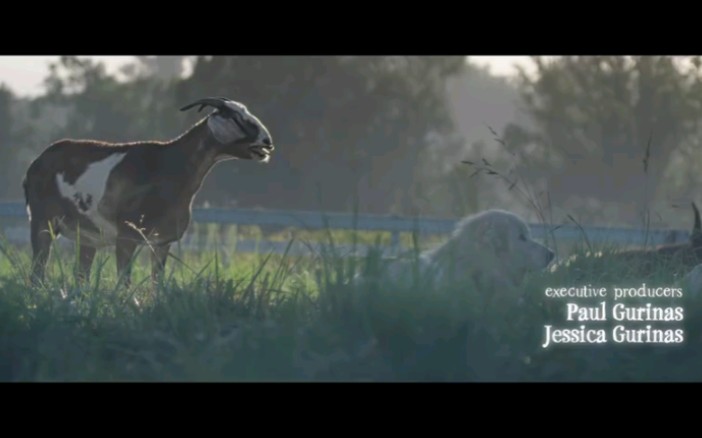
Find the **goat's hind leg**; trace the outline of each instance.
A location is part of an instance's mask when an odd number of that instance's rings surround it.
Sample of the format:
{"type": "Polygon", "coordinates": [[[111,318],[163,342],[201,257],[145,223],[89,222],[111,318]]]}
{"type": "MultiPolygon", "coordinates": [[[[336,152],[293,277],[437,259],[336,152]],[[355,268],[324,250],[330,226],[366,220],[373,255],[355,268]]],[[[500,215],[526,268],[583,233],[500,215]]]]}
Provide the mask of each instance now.
{"type": "Polygon", "coordinates": [[[153,284],[157,284],[163,279],[163,275],[165,271],[165,267],[170,248],[170,244],[166,244],[162,245],[154,245],[153,250],[151,257],[152,271],[151,276],[153,284]]]}
{"type": "Polygon", "coordinates": [[[46,218],[37,215],[30,220],[30,237],[32,248],[32,261],[31,280],[32,284],[36,286],[44,280],[46,266],[50,255],[52,242],[52,237],[49,226],[50,221],[46,218]]]}
{"type": "Polygon", "coordinates": [[[138,243],[133,239],[122,237],[118,237],[116,244],[116,259],[117,265],[118,283],[128,288],[131,286],[131,274],[134,256],[138,247],[138,243]]]}

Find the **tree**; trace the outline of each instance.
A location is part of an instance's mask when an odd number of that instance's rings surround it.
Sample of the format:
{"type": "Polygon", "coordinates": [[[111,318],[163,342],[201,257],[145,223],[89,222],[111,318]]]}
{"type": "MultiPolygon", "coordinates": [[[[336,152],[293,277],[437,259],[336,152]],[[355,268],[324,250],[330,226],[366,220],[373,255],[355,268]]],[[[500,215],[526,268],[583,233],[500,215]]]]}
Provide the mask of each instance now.
{"type": "Polygon", "coordinates": [[[90,59],[82,59],[70,56],[62,56],[58,62],[51,65],[49,75],[45,80],[46,94],[33,102],[36,108],[43,108],[47,103],[69,108],[70,112],[62,133],[57,133],[58,136],[89,138],[111,141],[129,141],[167,138],[177,134],[177,123],[162,123],[160,112],[163,100],[173,101],[164,97],[168,92],[167,83],[148,76],[141,76],[126,82],[121,82],[107,73],[102,63],[97,63],[90,59]]]}
{"type": "Polygon", "coordinates": [[[304,57],[241,57],[198,57],[192,76],[182,81],[175,92],[178,102],[185,102],[209,95],[224,96],[244,102],[269,125],[278,148],[271,164],[265,168],[242,165],[233,170],[230,166],[217,168],[202,190],[214,200],[222,203],[232,193],[231,186],[237,187],[235,196],[240,205],[260,205],[270,208],[349,209],[357,193],[361,210],[368,212],[387,212],[393,205],[407,213],[415,208],[413,195],[420,167],[432,164],[426,161],[431,154],[421,155],[432,143],[430,133],[449,135],[453,129],[445,98],[445,80],[465,67],[464,57],[304,57]]]}
{"type": "Polygon", "coordinates": [[[161,79],[169,80],[170,79],[182,77],[185,71],[185,62],[190,57],[182,56],[136,56],[135,61],[122,67],[121,71],[129,78],[133,79],[145,76],[155,76],[161,79]]]}
{"type": "Polygon", "coordinates": [[[0,168],[0,173],[2,176],[2,191],[0,191],[0,196],[7,196],[8,179],[14,176],[12,165],[16,150],[16,146],[13,143],[13,117],[12,113],[14,98],[12,91],[4,84],[0,83],[0,156],[4,157],[0,168]]]}
{"type": "Polygon", "coordinates": [[[702,111],[702,78],[700,74],[700,58],[694,57],[684,59],[664,56],[576,56],[559,58],[549,61],[541,57],[534,57],[535,75],[520,72],[521,103],[534,127],[511,125],[505,130],[504,139],[535,162],[531,177],[544,176],[553,203],[562,204],[573,197],[616,203],[623,207],[628,206],[630,214],[640,213],[654,195],[674,150],[698,132],[702,111]]]}
{"type": "Polygon", "coordinates": [[[0,148],[2,156],[6,156],[5,153],[9,152],[10,148],[12,124],[12,105],[14,98],[12,91],[3,83],[0,83],[0,148]]]}

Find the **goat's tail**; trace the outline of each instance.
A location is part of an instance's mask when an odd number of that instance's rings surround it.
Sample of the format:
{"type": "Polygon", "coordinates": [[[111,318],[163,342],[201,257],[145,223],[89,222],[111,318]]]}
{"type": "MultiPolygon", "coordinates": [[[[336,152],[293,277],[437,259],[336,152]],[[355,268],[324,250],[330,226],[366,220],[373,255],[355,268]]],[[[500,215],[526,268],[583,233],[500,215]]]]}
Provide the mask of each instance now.
{"type": "Polygon", "coordinates": [[[24,193],[25,200],[25,204],[28,206],[29,205],[28,186],[27,178],[25,177],[23,180],[22,184],[24,193]]]}

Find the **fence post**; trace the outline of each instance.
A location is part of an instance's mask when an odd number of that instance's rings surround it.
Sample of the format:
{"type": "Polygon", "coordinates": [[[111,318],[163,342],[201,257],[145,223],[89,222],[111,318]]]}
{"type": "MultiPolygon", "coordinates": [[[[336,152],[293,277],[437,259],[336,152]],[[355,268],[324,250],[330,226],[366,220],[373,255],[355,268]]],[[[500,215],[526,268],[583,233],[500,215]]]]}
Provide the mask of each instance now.
{"type": "Polygon", "coordinates": [[[397,255],[400,251],[400,235],[399,231],[395,230],[394,229],[391,233],[391,251],[393,255],[397,255]]]}

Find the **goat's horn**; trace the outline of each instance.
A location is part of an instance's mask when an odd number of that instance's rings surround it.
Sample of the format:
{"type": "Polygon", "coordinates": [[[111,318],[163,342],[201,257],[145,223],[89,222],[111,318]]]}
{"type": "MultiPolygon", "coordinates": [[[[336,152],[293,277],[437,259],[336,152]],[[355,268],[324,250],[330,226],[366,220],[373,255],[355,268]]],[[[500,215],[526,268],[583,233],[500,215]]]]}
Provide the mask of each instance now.
{"type": "Polygon", "coordinates": [[[217,109],[223,109],[227,108],[225,104],[226,99],[222,98],[204,98],[196,101],[181,108],[180,111],[185,111],[196,106],[200,105],[200,109],[197,111],[201,111],[206,106],[211,106],[217,109]]]}

